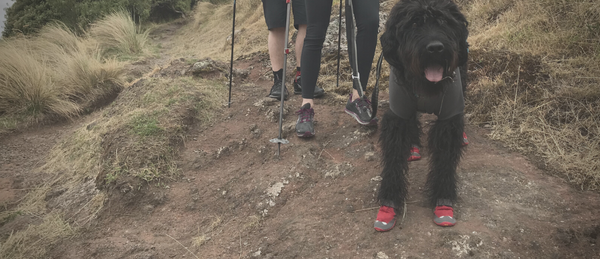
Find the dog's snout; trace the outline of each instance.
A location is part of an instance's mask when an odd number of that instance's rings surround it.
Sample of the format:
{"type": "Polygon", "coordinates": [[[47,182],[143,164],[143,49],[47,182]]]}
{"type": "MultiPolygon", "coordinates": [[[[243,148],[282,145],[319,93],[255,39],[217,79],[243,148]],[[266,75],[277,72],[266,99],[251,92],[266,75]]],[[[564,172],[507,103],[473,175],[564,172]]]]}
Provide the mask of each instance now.
{"type": "Polygon", "coordinates": [[[430,43],[426,46],[427,51],[431,53],[439,53],[443,51],[444,49],[444,45],[439,41],[434,41],[430,43]]]}

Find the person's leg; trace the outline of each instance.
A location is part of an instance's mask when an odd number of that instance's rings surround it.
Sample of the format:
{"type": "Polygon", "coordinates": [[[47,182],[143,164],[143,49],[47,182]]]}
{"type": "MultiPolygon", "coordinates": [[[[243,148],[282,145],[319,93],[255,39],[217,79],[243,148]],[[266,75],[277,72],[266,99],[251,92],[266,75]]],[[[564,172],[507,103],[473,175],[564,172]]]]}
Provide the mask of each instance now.
{"type": "Polygon", "coordinates": [[[287,7],[285,1],[275,0],[262,0],[265,20],[269,30],[268,39],[268,49],[274,77],[274,83],[268,96],[276,99],[280,99],[282,89],[284,92],[284,98],[287,99],[288,94],[283,81],[282,83],[283,71],[283,61],[284,55],[283,51],[285,40],[285,26],[287,13],[286,12],[287,7]]]}
{"type": "Polygon", "coordinates": [[[269,30],[268,39],[268,47],[271,64],[274,78],[274,83],[272,87],[268,96],[279,100],[281,97],[281,91],[284,90],[284,99],[288,99],[288,92],[283,81],[284,46],[285,42],[285,27],[277,27],[269,30]]]}
{"type": "MultiPolygon", "coordinates": [[[[306,35],[306,31],[307,25],[305,24],[299,24],[298,27],[298,32],[296,41],[295,52],[296,50],[297,69],[293,84],[294,88],[294,94],[302,94],[301,65],[301,59],[304,41],[306,35]]],[[[315,85],[313,97],[316,98],[323,96],[325,92],[324,89],[315,85]]]]}
{"type": "Polygon", "coordinates": [[[295,43],[295,54],[297,67],[301,67],[301,58],[304,41],[306,34],[307,24],[307,20],[305,0],[293,0],[292,3],[292,10],[294,18],[294,27],[297,31],[297,35],[295,43]]]}
{"type": "Polygon", "coordinates": [[[320,70],[321,56],[321,52],[325,38],[330,19],[332,0],[305,0],[307,15],[307,27],[301,59],[302,83],[302,95],[303,99],[302,104],[311,103],[311,107],[314,107],[313,98],[316,84],[320,70]]]}
{"type": "Polygon", "coordinates": [[[314,136],[313,116],[314,116],[314,104],[313,99],[315,95],[316,84],[320,69],[321,56],[321,52],[325,38],[330,18],[332,0],[305,0],[307,24],[303,47],[301,57],[302,85],[301,90],[303,99],[301,109],[297,112],[299,116],[296,125],[296,132],[298,137],[310,137],[314,136]]]}
{"type": "Polygon", "coordinates": [[[284,49],[285,39],[285,27],[280,27],[278,28],[274,28],[269,30],[268,39],[268,48],[272,69],[274,72],[278,71],[283,68],[284,49]]]}
{"type": "MultiPolygon", "coordinates": [[[[352,14],[354,14],[356,30],[355,41],[351,40],[354,32],[355,28],[347,25],[346,30],[348,41],[348,46],[350,61],[353,71],[357,71],[359,75],[363,93],[366,89],[372,62],[377,42],[377,34],[379,23],[379,2],[368,0],[351,0],[352,7],[351,9],[348,0],[346,7],[346,20],[353,20],[352,14]],[[355,48],[357,53],[354,53],[355,48]]],[[[372,107],[366,95],[360,98],[358,84],[354,79],[353,81],[353,90],[346,105],[345,112],[353,117],[359,124],[366,125],[377,125],[377,118],[372,118],[372,107]]]]}
{"type": "Polygon", "coordinates": [[[304,40],[306,35],[307,24],[300,24],[298,29],[297,36],[295,44],[295,53],[297,65],[300,66],[301,62],[302,52],[304,44],[304,40]]]}
{"type": "MultiPolygon", "coordinates": [[[[377,36],[379,24],[379,2],[370,0],[352,0],[353,7],[354,11],[356,31],[356,46],[358,51],[356,56],[358,63],[358,71],[360,75],[360,80],[362,87],[364,93],[366,89],[377,44],[377,36]]],[[[358,85],[354,85],[352,100],[356,100],[359,97],[357,89],[358,85]]],[[[346,19],[351,19],[351,12],[348,4],[346,7],[346,19]]],[[[349,42],[349,55],[353,62],[353,54],[350,48],[352,47],[351,42],[349,42]]],[[[352,28],[347,28],[347,35],[352,32],[352,28]]]]}

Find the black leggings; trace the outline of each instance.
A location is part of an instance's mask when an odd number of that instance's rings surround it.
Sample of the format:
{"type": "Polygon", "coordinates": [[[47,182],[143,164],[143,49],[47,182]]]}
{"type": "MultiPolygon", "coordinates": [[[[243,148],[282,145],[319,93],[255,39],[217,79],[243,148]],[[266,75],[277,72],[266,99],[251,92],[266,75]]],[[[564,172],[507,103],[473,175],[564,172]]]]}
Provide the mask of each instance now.
{"type": "MultiPolygon", "coordinates": [[[[305,0],[307,12],[307,30],[302,53],[302,62],[301,66],[302,76],[302,97],[306,99],[313,99],[313,95],[320,69],[322,47],[326,36],[331,14],[332,0],[305,0]]],[[[377,43],[377,38],[379,23],[379,0],[352,0],[352,2],[355,13],[357,32],[356,37],[358,69],[363,90],[366,90],[368,80],[377,43]]],[[[346,21],[352,18],[350,7],[346,4],[346,21]]],[[[352,46],[349,42],[349,55],[351,60],[354,58],[351,50],[352,46]]],[[[353,28],[347,28],[347,36],[350,31],[353,28]]],[[[353,87],[358,90],[356,85],[353,87]]]]}

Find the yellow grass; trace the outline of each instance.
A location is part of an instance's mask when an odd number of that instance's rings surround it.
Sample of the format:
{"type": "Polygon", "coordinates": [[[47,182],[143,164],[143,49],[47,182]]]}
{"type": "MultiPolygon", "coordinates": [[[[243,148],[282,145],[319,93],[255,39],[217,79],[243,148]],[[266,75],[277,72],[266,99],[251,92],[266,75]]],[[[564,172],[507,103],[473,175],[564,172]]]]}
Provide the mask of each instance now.
{"type": "Polygon", "coordinates": [[[0,247],[0,258],[22,259],[43,258],[48,250],[60,239],[75,234],[74,230],[59,216],[55,214],[50,214],[38,225],[30,225],[26,230],[14,233],[12,233],[6,241],[0,247]]]}
{"type": "Polygon", "coordinates": [[[35,118],[45,114],[54,114],[65,117],[71,117],[80,111],[80,107],[73,102],[64,98],[64,87],[56,83],[52,79],[52,69],[49,61],[41,60],[36,60],[36,54],[19,40],[15,42],[6,42],[0,45],[0,65],[0,114],[4,113],[11,114],[17,113],[26,114],[35,118]]]}
{"type": "MultiPolygon", "coordinates": [[[[229,60],[231,53],[231,40],[233,13],[233,7],[231,3],[223,5],[217,5],[206,2],[199,2],[193,15],[192,21],[183,28],[176,34],[175,39],[179,44],[169,51],[180,56],[186,56],[191,55],[200,59],[209,57],[215,60],[229,60]]],[[[266,51],[268,31],[264,20],[262,4],[261,0],[246,0],[244,1],[238,1],[236,7],[236,12],[234,56],[238,57],[243,55],[261,51],[266,51]]]]}
{"type": "Polygon", "coordinates": [[[122,78],[123,71],[122,64],[112,59],[107,59],[101,56],[102,51],[93,39],[79,37],[62,24],[56,23],[49,25],[42,29],[39,35],[29,38],[10,38],[0,42],[0,105],[0,114],[6,117],[15,116],[26,119],[31,118],[38,120],[49,116],[68,118],[78,115],[83,111],[94,107],[96,103],[120,91],[123,85],[122,78]]]}
{"type": "Polygon", "coordinates": [[[115,49],[122,53],[142,53],[147,42],[148,34],[148,30],[143,30],[134,23],[127,11],[119,11],[110,14],[100,21],[91,26],[90,33],[93,38],[97,40],[102,48],[107,49],[115,49]]]}
{"type": "Polygon", "coordinates": [[[597,86],[600,82],[597,72],[600,68],[600,1],[569,1],[553,0],[525,1],[503,0],[499,1],[476,0],[467,2],[464,9],[470,22],[471,35],[469,39],[471,46],[473,63],[478,64],[488,63],[489,67],[478,67],[471,81],[467,109],[472,115],[472,123],[489,123],[494,126],[491,137],[502,141],[511,147],[531,155],[538,163],[551,171],[564,176],[583,189],[600,189],[600,98],[600,90],[597,86]],[[506,58],[516,55],[527,58],[506,58]]]}

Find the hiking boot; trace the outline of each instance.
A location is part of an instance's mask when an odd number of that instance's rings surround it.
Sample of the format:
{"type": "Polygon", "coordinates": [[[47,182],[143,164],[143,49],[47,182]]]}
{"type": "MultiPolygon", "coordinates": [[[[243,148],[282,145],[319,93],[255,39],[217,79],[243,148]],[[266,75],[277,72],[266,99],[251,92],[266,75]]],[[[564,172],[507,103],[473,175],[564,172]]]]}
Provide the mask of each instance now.
{"type": "Polygon", "coordinates": [[[413,161],[420,160],[421,158],[419,147],[415,145],[412,145],[411,149],[410,147],[410,155],[408,159],[408,161],[413,161]]]}
{"type": "Polygon", "coordinates": [[[395,211],[393,207],[383,206],[381,206],[378,212],[376,220],[374,224],[374,227],[376,231],[383,232],[391,230],[395,225],[396,221],[395,216],[395,211]]]}
{"type": "Polygon", "coordinates": [[[300,110],[295,113],[298,114],[298,119],[295,127],[296,129],[297,136],[302,138],[306,138],[314,136],[315,134],[313,123],[314,111],[311,107],[310,103],[307,103],[302,106],[300,110]]]}
{"type": "Polygon", "coordinates": [[[370,101],[364,96],[353,101],[352,100],[352,95],[351,93],[345,109],[345,112],[353,117],[359,124],[366,125],[377,125],[377,118],[371,119],[372,113],[372,109],[370,101]]]}
{"type": "MultiPolygon", "coordinates": [[[[294,94],[299,95],[297,94],[302,94],[301,80],[301,76],[299,75],[297,75],[295,79],[293,84],[294,88],[294,94]]],[[[324,89],[317,86],[315,86],[315,89],[313,97],[318,98],[316,97],[320,97],[324,95],[324,89]]]]}
{"type": "Polygon", "coordinates": [[[278,100],[281,100],[281,94],[282,86],[283,88],[284,90],[284,100],[287,100],[288,98],[288,91],[286,87],[284,87],[280,78],[275,78],[274,84],[271,89],[269,94],[268,97],[274,98],[278,100]]]}
{"type": "Polygon", "coordinates": [[[469,144],[466,133],[464,131],[463,134],[463,141],[462,146],[467,146],[469,144]]]}
{"type": "Polygon", "coordinates": [[[456,225],[456,221],[453,217],[453,211],[452,204],[453,203],[448,200],[444,199],[440,199],[437,201],[437,205],[435,208],[434,212],[435,216],[434,219],[434,223],[439,226],[448,227],[456,225]]]}

